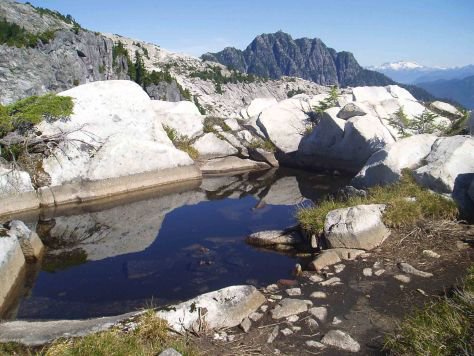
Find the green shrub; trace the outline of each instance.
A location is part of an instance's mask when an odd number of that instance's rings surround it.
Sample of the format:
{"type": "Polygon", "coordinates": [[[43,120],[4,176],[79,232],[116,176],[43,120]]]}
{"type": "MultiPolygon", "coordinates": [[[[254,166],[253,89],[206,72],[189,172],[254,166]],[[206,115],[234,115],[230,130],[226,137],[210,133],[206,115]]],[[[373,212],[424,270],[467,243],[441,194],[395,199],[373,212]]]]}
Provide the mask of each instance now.
{"type": "Polygon", "coordinates": [[[449,129],[443,125],[439,124],[435,122],[438,117],[439,116],[427,110],[426,110],[421,114],[414,117],[410,120],[403,110],[402,106],[392,117],[388,119],[389,125],[395,128],[402,137],[407,137],[412,135],[425,134],[432,134],[437,132],[446,133],[449,129]]]}
{"type": "Polygon", "coordinates": [[[315,234],[321,234],[324,229],[324,222],[326,216],[331,210],[350,207],[362,204],[386,204],[387,208],[384,214],[383,219],[385,224],[390,227],[400,227],[411,226],[423,219],[448,219],[452,220],[456,218],[458,214],[457,206],[453,201],[419,186],[414,180],[410,173],[405,170],[400,181],[391,185],[374,187],[369,189],[366,197],[352,197],[345,201],[330,199],[323,200],[314,207],[300,209],[297,213],[297,217],[303,228],[315,234]],[[413,202],[406,198],[414,198],[413,202]]]}
{"type": "Polygon", "coordinates": [[[22,27],[14,23],[10,23],[5,19],[0,19],[0,44],[5,44],[9,46],[14,46],[19,48],[24,47],[34,47],[39,43],[37,42],[47,43],[54,39],[55,34],[55,30],[50,30],[37,34],[31,33],[27,31],[22,27]]]}
{"type": "Polygon", "coordinates": [[[304,94],[305,92],[305,91],[299,88],[298,89],[294,90],[296,89],[289,90],[287,93],[287,97],[290,98],[291,98],[296,95],[300,94],[304,94]]]}
{"type": "Polygon", "coordinates": [[[435,356],[462,355],[474,355],[474,266],[470,266],[464,285],[450,296],[441,297],[438,301],[430,303],[404,320],[393,334],[387,337],[385,347],[392,355],[431,355],[435,356]]]}
{"type": "Polygon", "coordinates": [[[72,115],[74,105],[71,97],[63,96],[57,96],[53,94],[48,94],[41,96],[32,96],[18,101],[5,107],[4,105],[0,109],[0,138],[9,132],[18,129],[29,129],[30,127],[39,123],[43,120],[54,121],[62,118],[66,118],[72,115]]]}
{"type": "Polygon", "coordinates": [[[221,118],[213,116],[209,116],[204,119],[203,127],[204,125],[203,131],[206,133],[213,132],[211,133],[216,133],[216,131],[214,127],[217,126],[221,128],[224,132],[228,132],[232,130],[231,129],[225,122],[223,118],[221,118]]]}
{"type": "Polygon", "coordinates": [[[264,150],[268,152],[274,152],[276,151],[276,147],[275,146],[271,141],[267,139],[255,138],[249,144],[249,148],[255,149],[259,148],[264,150]]]}

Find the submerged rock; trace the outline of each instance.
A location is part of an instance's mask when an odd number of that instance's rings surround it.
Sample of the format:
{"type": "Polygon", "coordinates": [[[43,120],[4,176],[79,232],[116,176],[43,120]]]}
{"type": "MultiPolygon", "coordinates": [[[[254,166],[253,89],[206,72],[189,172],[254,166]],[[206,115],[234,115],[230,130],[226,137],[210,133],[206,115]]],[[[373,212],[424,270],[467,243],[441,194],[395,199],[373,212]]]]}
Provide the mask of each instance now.
{"type": "Polygon", "coordinates": [[[264,296],[254,286],[232,286],[208,293],[199,296],[186,302],[163,309],[157,312],[157,316],[167,321],[170,327],[179,332],[183,332],[187,330],[202,331],[237,326],[252,313],[256,311],[266,300],[264,296]]]}
{"type": "Polygon", "coordinates": [[[246,238],[246,242],[252,245],[257,246],[277,248],[281,245],[288,246],[292,246],[299,245],[303,243],[303,239],[299,232],[295,231],[281,230],[273,230],[269,231],[256,232],[250,235],[246,238]]]}

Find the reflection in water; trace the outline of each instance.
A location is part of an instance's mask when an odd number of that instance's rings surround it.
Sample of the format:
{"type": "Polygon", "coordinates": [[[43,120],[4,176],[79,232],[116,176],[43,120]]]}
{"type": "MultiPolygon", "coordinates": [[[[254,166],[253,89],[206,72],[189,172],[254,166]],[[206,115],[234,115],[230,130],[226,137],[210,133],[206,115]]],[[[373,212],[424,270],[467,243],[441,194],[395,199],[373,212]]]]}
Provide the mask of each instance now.
{"type": "Polygon", "coordinates": [[[198,294],[235,284],[249,283],[261,286],[289,276],[297,257],[258,250],[246,245],[243,240],[250,233],[263,230],[285,228],[295,223],[294,212],[305,199],[315,200],[345,184],[347,180],[331,177],[313,176],[297,171],[279,170],[204,179],[202,186],[171,194],[155,196],[114,206],[99,207],[95,206],[60,212],[47,218],[43,216],[37,219],[36,229],[48,249],[35,283],[27,295],[19,299],[16,307],[12,308],[17,319],[80,318],[122,313],[151,304],[159,305],[192,297],[198,294]]]}

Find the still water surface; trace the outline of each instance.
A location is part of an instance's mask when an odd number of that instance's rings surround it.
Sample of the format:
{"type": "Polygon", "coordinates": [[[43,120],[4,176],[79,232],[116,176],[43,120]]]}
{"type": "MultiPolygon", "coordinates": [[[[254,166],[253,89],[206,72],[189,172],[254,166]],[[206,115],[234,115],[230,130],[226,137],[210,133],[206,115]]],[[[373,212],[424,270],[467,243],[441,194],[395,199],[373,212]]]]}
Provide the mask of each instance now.
{"type": "Polygon", "coordinates": [[[280,169],[276,171],[250,173],[234,176],[205,178],[200,186],[169,194],[151,194],[138,200],[99,206],[85,207],[32,218],[29,222],[36,230],[48,249],[38,272],[29,274],[27,282],[28,287],[10,309],[8,317],[14,319],[72,319],[119,314],[152,305],[162,305],[190,298],[202,293],[232,285],[250,283],[261,287],[283,278],[289,278],[298,257],[254,248],[244,243],[245,237],[252,232],[290,227],[295,224],[295,213],[299,206],[310,203],[346,184],[348,179],[316,175],[294,170],[280,169]]]}

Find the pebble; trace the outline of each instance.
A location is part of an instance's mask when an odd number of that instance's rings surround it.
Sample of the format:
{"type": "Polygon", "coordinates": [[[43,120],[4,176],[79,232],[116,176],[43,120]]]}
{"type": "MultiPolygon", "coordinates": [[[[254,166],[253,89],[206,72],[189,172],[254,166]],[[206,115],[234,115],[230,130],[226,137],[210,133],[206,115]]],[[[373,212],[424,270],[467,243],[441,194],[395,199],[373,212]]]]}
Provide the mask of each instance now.
{"type": "Polygon", "coordinates": [[[309,318],[305,320],[305,323],[308,328],[313,329],[318,328],[319,326],[318,322],[314,319],[313,318],[309,318]]]}
{"type": "Polygon", "coordinates": [[[411,279],[410,277],[405,275],[398,274],[394,276],[394,278],[403,283],[408,283],[412,280],[411,279]]]}
{"type": "Polygon", "coordinates": [[[314,283],[318,283],[323,281],[323,278],[320,276],[316,274],[309,276],[310,281],[314,283]]]}
{"type": "Polygon", "coordinates": [[[422,253],[423,255],[431,258],[435,258],[437,259],[441,257],[439,254],[431,250],[423,250],[422,253]]]}
{"type": "Polygon", "coordinates": [[[374,263],[373,266],[374,269],[381,269],[383,266],[381,262],[378,261],[374,263]]]}
{"type": "Polygon", "coordinates": [[[295,332],[301,331],[301,327],[297,326],[292,326],[292,330],[295,332]]]}
{"type": "Polygon", "coordinates": [[[265,313],[268,309],[268,305],[262,305],[260,308],[261,311],[265,313]]]}
{"type": "Polygon", "coordinates": [[[325,307],[313,307],[308,310],[310,314],[320,321],[323,322],[326,320],[328,313],[327,308],[325,307]]]}
{"type": "Polygon", "coordinates": [[[342,320],[337,317],[334,317],[332,323],[332,325],[337,325],[343,322],[342,321],[342,320]]]}
{"type": "Polygon", "coordinates": [[[363,275],[367,277],[373,276],[372,275],[373,273],[371,268],[364,268],[363,271],[363,275]]]}
{"type": "Polygon", "coordinates": [[[251,320],[250,322],[249,318],[245,318],[240,324],[240,328],[246,333],[250,330],[251,326],[251,320]]]}
{"type": "Polygon", "coordinates": [[[376,271],[373,273],[377,276],[381,276],[384,272],[385,274],[385,270],[384,269],[380,269],[376,271]]]}
{"type": "Polygon", "coordinates": [[[318,349],[322,349],[326,347],[325,345],[319,342],[311,340],[307,340],[309,341],[306,341],[306,345],[309,347],[318,348],[318,349]]]}
{"type": "Polygon", "coordinates": [[[274,328],[267,339],[267,343],[271,343],[275,340],[279,333],[279,326],[275,326],[274,328]]]}
{"type": "Polygon", "coordinates": [[[293,316],[289,316],[286,320],[291,323],[294,323],[298,321],[299,319],[300,318],[296,315],[291,315],[293,316]]]}
{"type": "Polygon", "coordinates": [[[284,336],[288,336],[294,333],[293,332],[291,329],[287,328],[283,329],[282,328],[281,332],[284,336]]]}
{"type": "Polygon", "coordinates": [[[324,292],[318,291],[313,292],[310,296],[312,298],[320,299],[324,299],[327,298],[327,294],[324,292]]]}
{"type": "Polygon", "coordinates": [[[341,272],[345,269],[346,266],[343,264],[338,264],[334,266],[334,270],[336,274],[340,273],[341,272]]]}
{"type": "Polygon", "coordinates": [[[318,283],[322,286],[328,286],[341,284],[341,279],[337,277],[333,277],[325,281],[324,281],[318,283]]]}
{"type": "Polygon", "coordinates": [[[278,291],[279,289],[278,285],[276,284],[270,284],[272,285],[268,285],[265,289],[266,292],[269,293],[274,293],[278,291]]]}
{"type": "Polygon", "coordinates": [[[182,356],[182,354],[177,351],[176,350],[172,348],[168,348],[161,352],[158,356],[182,356]]]}
{"type": "Polygon", "coordinates": [[[280,295],[272,295],[271,294],[270,299],[277,300],[281,300],[283,297],[280,295]]]}
{"type": "Polygon", "coordinates": [[[299,288],[290,288],[292,289],[287,289],[286,292],[289,296],[300,296],[301,294],[301,289],[299,288]]]}
{"type": "Polygon", "coordinates": [[[249,315],[249,319],[253,321],[253,322],[257,322],[259,320],[263,317],[263,314],[262,313],[254,312],[249,315]]]}
{"type": "Polygon", "coordinates": [[[420,289],[416,289],[419,293],[426,297],[428,297],[428,295],[424,290],[420,289]]]}

